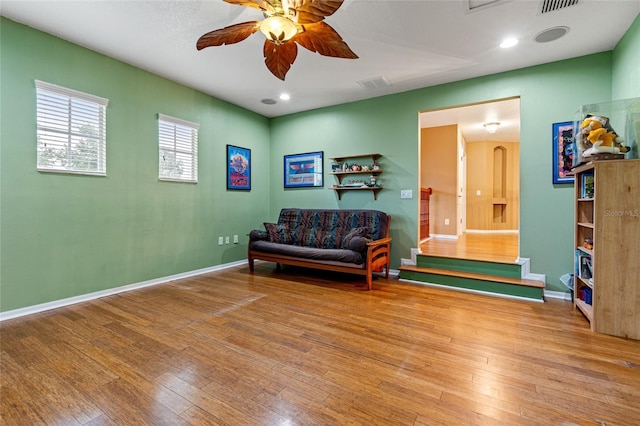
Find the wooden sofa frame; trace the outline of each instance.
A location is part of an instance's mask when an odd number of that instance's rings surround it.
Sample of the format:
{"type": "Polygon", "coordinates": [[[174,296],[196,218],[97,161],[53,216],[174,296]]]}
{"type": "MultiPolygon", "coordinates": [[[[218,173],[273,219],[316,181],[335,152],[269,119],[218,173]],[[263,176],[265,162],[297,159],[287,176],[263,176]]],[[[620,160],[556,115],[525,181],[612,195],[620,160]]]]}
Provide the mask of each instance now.
{"type": "Polygon", "coordinates": [[[248,260],[250,272],[254,273],[254,260],[261,260],[290,265],[318,269],[361,275],[366,276],[367,289],[372,291],[373,272],[381,272],[384,268],[385,278],[389,278],[390,260],[390,244],[392,239],[389,237],[391,216],[388,216],[387,227],[385,234],[387,237],[371,241],[366,244],[367,248],[367,254],[364,267],[360,268],[351,266],[343,266],[316,260],[308,260],[301,258],[257,251],[252,250],[249,245],[248,254],[248,260]]]}

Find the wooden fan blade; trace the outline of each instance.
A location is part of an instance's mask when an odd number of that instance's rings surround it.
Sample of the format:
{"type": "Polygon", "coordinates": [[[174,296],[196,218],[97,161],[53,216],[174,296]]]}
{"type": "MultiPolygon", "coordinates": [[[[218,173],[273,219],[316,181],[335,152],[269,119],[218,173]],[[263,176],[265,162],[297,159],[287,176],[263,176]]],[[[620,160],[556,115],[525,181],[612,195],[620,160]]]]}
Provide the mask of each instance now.
{"type": "Polygon", "coordinates": [[[247,38],[259,29],[260,21],[251,21],[233,25],[207,33],[200,37],[197,42],[197,50],[212,46],[219,46],[227,44],[233,44],[241,41],[247,38]]]}
{"type": "Polygon", "coordinates": [[[343,40],[339,34],[329,25],[325,22],[319,22],[312,24],[304,25],[304,31],[297,34],[292,40],[309,50],[325,56],[353,59],[357,59],[358,57],[343,40]]]}
{"type": "Polygon", "coordinates": [[[302,24],[314,23],[322,21],[326,17],[332,15],[342,4],[344,0],[290,0],[291,9],[295,10],[294,16],[297,23],[302,24]]]}
{"type": "Polygon", "coordinates": [[[286,75],[297,56],[297,45],[292,42],[288,42],[278,45],[267,39],[264,45],[264,51],[265,63],[267,67],[275,76],[284,81],[286,75]]]}
{"type": "Polygon", "coordinates": [[[251,8],[258,9],[264,12],[271,13],[275,12],[274,8],[269,0],[222,0],[228,3],[237,5],[251,8]]]}

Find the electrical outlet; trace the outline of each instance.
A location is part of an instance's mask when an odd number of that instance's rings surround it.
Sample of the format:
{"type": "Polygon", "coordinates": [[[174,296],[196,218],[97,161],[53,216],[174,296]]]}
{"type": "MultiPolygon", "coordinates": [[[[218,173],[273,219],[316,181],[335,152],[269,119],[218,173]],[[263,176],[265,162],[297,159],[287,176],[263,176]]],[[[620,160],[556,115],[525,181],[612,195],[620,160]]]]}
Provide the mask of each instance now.
{"type": "Polygon", "coordinates": [[[230,238],[231,237],[227,236],[225,238],[225,244],[228,244],[226,245],[230,244],[230,238]]]}
{"type": "Polygon", "coordinates": [[[218,239],[218,245],[223,245],[224,243],[223,237],[221,235],[218,239]]]}
{"type": "Polygon", "coordinates": [[[400,193],[401,199],[410,199],[413,197],[412,194],[412,190],[401,190],[401,195],[400,193]]]}
{"type": "Polygon", "coordinates": [[[445,218],[444,223],[447,227],[450,223],[450,220],[447,218],[445,218]]]}
{"type": "Polygon", "coordinates": [[[233,240],[234,244],[238,244],[239,243],[239,239],[237,234],[233,236],[233,240]]]}
{"type": "Polygon", "coordinates": [[[477,196],[480,196],[481,194],[481,190],[477,190],[476,193],[477,196]]]}

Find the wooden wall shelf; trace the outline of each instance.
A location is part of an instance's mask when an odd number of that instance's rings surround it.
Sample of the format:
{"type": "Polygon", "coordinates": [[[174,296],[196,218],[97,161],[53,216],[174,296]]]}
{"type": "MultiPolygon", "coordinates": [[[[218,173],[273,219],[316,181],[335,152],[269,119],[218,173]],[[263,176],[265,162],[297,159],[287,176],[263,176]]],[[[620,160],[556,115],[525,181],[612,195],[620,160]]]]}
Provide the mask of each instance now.
{"type": "MultiPolygon", "coordinates": [[[[373,195],[374,200],[377,200],[377,195],[379,191],[383,189],[382,186],[351,186],[343,184],[343,177],[351,175],[360,175],[377,176],[381,174],[382,170],[379,168],[375,170],[372,169],[363,171],[364,170],[354,170],[334,171],[330,173],[336,177],[338,181],[338,184],[328,188],[336,192],[340,201],[344,191],[371,191],[373,195]]],[[[329,158],[339,164],[347,162],[349,160],[368,158],[375,164],[382,155],[380,154],[360,154],[356,155],[336,157],[329,158]]]]}
{"type": "Polygon", "coordinates": [[[338,195],[338,199],[341,200],[342,193],[345,191],[372,191],[374,200],[377,200],[377,193],[384,188],[379,186],[373,187],[347,187],[333,186],[328,189],[335,190],[338,195]]]}

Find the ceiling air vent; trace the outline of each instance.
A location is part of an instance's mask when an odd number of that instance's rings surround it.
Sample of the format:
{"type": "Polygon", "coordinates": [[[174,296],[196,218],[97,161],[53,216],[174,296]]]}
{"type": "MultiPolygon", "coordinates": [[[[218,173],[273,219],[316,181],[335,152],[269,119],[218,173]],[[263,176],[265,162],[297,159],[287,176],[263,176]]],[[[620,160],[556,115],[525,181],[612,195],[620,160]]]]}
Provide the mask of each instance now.
{"type": "Polygon", "coordinates": [[[375,78],[364,80],[356,81],[360,86],[367,90],[372,90],[387,87],[391,85],[386,78],[382,77],[375,77],[375,78]]]}
{"type": "Polygon", "coordinates": [[[579,4],[579,0],[542,0],[541,5],[540,14],[543,14],[552,12],[572,6],[579,4]]]}

